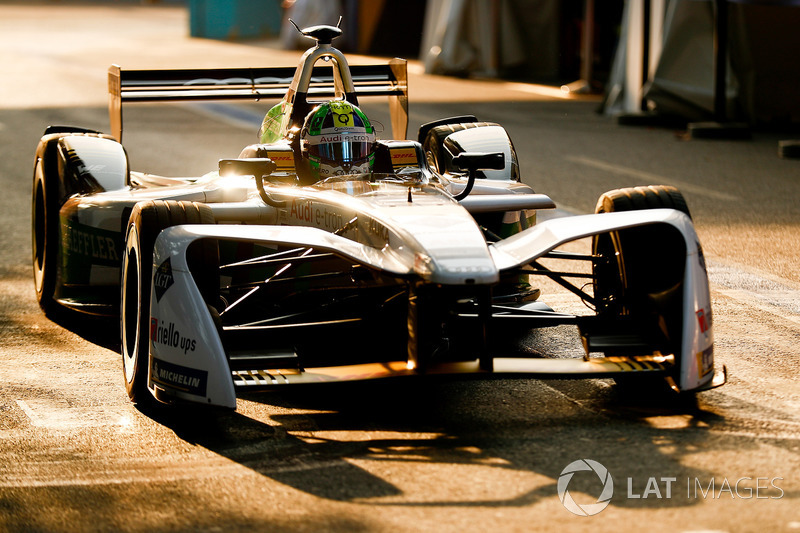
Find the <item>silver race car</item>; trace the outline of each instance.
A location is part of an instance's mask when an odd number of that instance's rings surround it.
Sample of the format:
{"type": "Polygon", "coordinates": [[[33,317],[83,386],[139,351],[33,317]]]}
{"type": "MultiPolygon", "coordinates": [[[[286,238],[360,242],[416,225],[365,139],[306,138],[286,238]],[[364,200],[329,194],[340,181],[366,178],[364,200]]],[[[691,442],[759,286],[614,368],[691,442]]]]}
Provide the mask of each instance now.
{"type": "Polygon", "coordinates": [[[536,210],[555,208],[553,201],[520,182],[516,152],[504,127],[465,115],[422,125],[416,141],[407,140],[407,81],[405,61],[351,67],[332,43],[340,28],[316,25],[301,32],[317,43],[303,55],[297,68],[131,71],[112,66],[109,72],[111,135],[75,127],[48,127],[37,148],[33,178],[33,268],[38,301],[47,314],[67,309],[98,315],[120,315],[124,380],[134,402],[195,403],[236,408],[236,391],[304,383],[355,380],[423,374],[495,374],[543,377],[613,377],[623,381],[665,383],[680,392],[700,391],[725,382],[725,373],[714,366],[711,303],[702,251],[684,200],[673,187],[653,186],[614,190],[600,197],[596,214],[536,221],[536,210]],[[131,171],[121,142],[123,102],[267,98],[281,99],[265,116],[258,143],[245,147],[237,159],[220,160],[218,168],[197,178],[170,178],[131,171]],[[564,325],[576,327],[585,348],[583,355],[555,358],[524,349],[524,339],[537,329],[564,325]],[[358,103],[362,97],[389,96],[394,140],[380,140],[358,103]],[[587,312],[560,312],[539,300],[542,286],[555,282],[574,294],[587,312]],[[570,242],[591,240],[591,251],[570,251],[570,242]]]}

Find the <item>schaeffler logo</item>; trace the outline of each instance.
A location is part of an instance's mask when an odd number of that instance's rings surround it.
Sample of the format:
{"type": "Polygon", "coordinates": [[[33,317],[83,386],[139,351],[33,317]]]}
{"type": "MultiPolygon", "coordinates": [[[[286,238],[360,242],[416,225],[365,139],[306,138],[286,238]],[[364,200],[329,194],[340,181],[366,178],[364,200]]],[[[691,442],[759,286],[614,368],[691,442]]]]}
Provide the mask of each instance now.
{"type": "Polygon", "coordinates": [[[599,513],[607,507],[613,495],[613,481],[612,477],[606,468],[601,464],[596,461],[589,459],[581,459],[570,463],[562,472],[558,480],[557,487],[559,498],[564,507],[571,512],[580,516],[591,516],[599,513]],[[590,471],[597,475],[603,486],[602,491],[597,499],[596,503],[579,504],[575,501],[568,490],[568,486],[575,473],[582,471],[590,471]]]}

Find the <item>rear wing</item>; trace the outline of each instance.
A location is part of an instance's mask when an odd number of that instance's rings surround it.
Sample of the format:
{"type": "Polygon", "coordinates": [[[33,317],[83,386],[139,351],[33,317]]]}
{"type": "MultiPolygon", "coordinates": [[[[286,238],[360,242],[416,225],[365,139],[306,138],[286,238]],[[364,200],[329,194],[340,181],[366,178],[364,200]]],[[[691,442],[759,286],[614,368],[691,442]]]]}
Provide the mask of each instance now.
{"type": "MultiPolygon", "coordinates": [[[[180,101],[282,99],[290,88],[296,69],[292,67],[160,70],[123,70],[117,65],[112,65],[108,71],[109,115],[112,135],[121,142],[123,127],[123,102],[155,102],[180,101]]],[[[407,63],[405,59],[394,58],[386,65],[355,65],[349,67],[357,96],[388,96],[392,126],[392,134],[395,139],[401,140],[406,138],[408,123],[408,94],[407,63]]],[[[314,67],[308,91],[309,97],[335,97],[334,73],[331,66],[314,67]]]]}

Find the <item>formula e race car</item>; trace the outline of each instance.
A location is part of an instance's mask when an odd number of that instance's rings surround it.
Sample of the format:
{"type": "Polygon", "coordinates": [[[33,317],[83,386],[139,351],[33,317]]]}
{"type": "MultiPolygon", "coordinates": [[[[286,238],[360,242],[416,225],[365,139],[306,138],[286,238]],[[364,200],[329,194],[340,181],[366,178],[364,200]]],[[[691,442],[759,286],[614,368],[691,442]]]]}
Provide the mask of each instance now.
{"type": "Polygon", "coordinates": [[[649,186],[612,191],[600,197],[596,214],[556,218],[536,223],[536,210],[555,208],[553,201],[521,182],[515,149],[504,127],[465,115],[422,125],[416,141],[407,140],[407,79],[405,62],[349,67],[344,55],[331,45],[340,28],[316,25],[301,32],[316,42],[295,68],[127,71],[113,65],[109,72],[111,135],[75,127],[49,126],[37,147],[33,177],[32,256],[37,298],[46,313],[64,310],[120,317],[124,380],[134,402],[195,403],[236,408],[236,391],[304,383],[355,380],[422,374],[474,374],[547,377],[605,377],[667,383],[676,391],[699,391],[724,383],[724,373],[714,367],[711,304],[703,255],[683,197],[671,186],[649,186]],[[259,143],[244,147],[239,158],[220,160],[218,168],[197,178],[170,178],[131,171],[121,142],[123,102],[281,98],[265,116],[259,143]],[[575,326],[586,351],[576,356],[557,358],[510,348],[532,330],[561,325],[575,326]],[[358,103],[362,97],[389,96],[394,140],[380,140],[358,103]],[[541,281],[554,282],[571,292],[587,312],[559,312],[539,300],[541,281]],[[563,245],[591,239],[591,252],[564,251],[563,245]]]}

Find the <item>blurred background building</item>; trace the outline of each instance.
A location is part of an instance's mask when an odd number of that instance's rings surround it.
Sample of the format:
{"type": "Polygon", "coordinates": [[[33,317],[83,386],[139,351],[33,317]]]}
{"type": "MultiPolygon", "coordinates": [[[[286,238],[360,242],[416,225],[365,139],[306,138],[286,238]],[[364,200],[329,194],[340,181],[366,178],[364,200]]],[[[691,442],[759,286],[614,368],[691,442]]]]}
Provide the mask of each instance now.
{"type": "Polygon", "coordinates": [[[792,128],[800,124],[800,58],[800,0],[323,0],[187,0],[192,36],[237,40],[269,37],[278,38],[284,47],[302,49],[309,45],[286,21],[290,17],[302,27],[318,24],[335,24],[341,15],[344,36],[335,44],[348,52],[419,59],[429,74],[500,78],[563,86],[564,90],[604,92],[603,111],[611,115],[639,113],[686,121],[719,119],[715,104],[715,9],[724,1],[727,9],[723,22],[727,33],[723,91],[725,118],[778,128],[792,128]]]}

